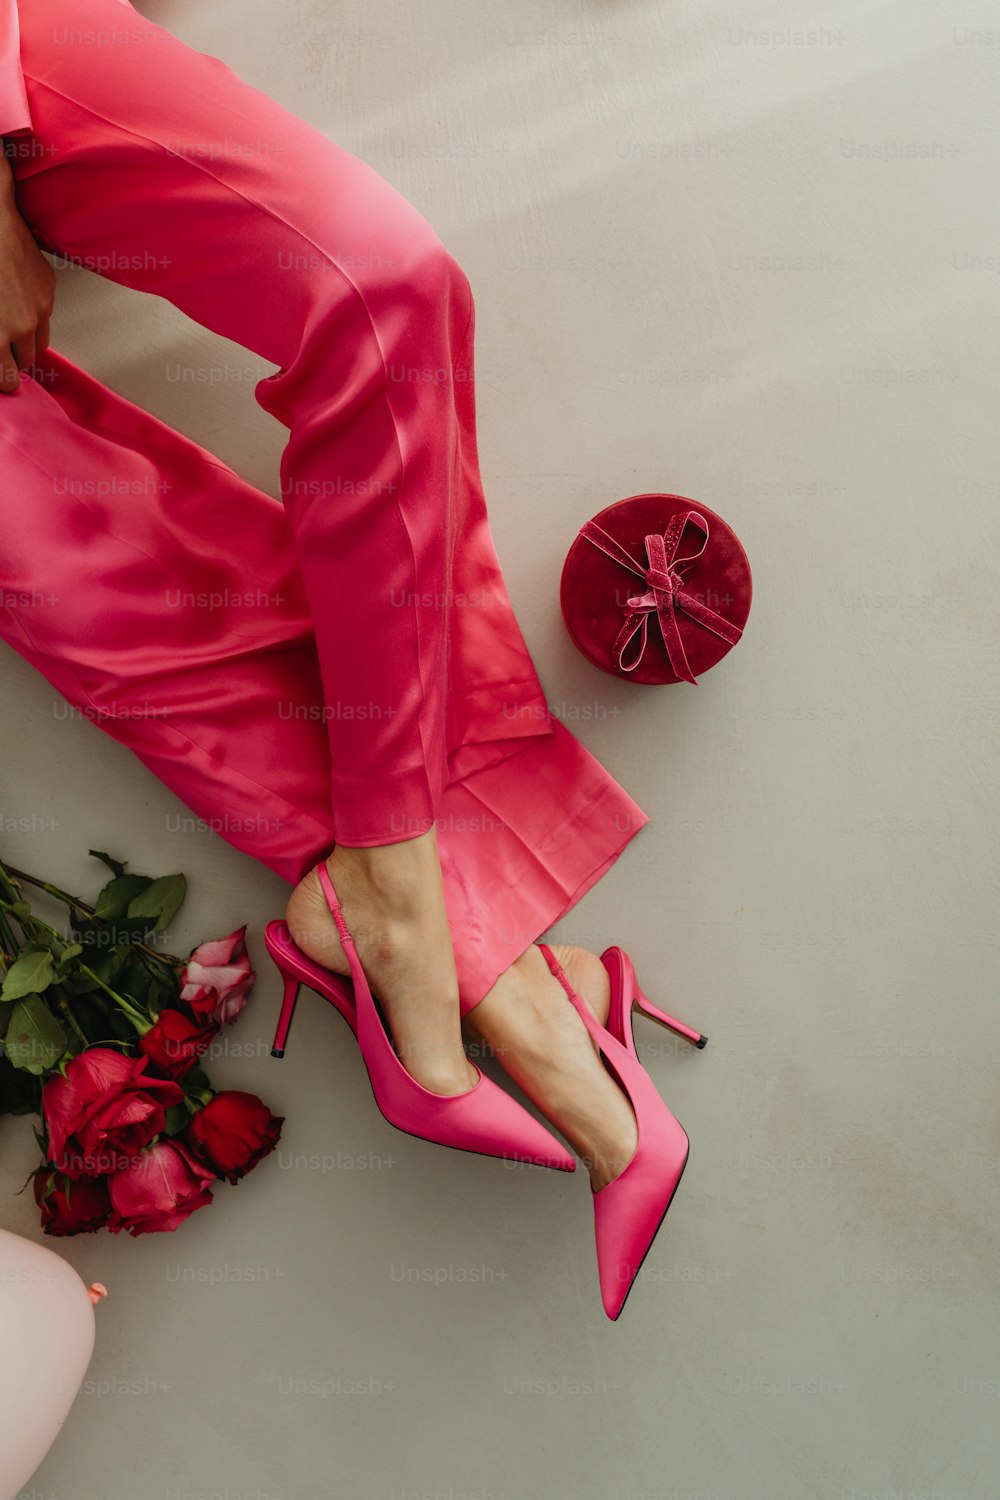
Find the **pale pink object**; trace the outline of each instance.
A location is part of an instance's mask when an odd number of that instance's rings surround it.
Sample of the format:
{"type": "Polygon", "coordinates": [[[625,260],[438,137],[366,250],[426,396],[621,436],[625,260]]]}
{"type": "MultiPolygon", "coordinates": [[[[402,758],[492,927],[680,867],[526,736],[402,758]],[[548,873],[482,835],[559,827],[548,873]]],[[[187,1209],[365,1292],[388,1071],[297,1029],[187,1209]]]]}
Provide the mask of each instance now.
{"type": "Polygon", "coordinates": [[[199,1015],[222,1026],[234,1020],[243,1009],[256,979],[244,944],[246,925],[223,938],[206,941],[194,949],[181,975],[180,998],[195,1008],[199,1015]]]}
{"type": "Polygon", "coordinates": [[[54,1441],[80,1389],[92,1355],[95,1340],[94,1291],[103,1296],[106,1290],[97,1283],[90,1291],[75,1270],[56,1252],[4,1230],[0,1232],[0,1500],[12,1500],[36,1471],[54,1441]]]}

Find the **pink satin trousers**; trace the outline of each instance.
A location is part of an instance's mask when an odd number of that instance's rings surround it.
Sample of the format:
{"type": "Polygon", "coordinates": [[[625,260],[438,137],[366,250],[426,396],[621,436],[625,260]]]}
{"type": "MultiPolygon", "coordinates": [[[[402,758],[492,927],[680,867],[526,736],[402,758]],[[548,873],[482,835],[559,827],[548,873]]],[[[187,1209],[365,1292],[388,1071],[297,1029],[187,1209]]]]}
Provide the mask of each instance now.
{"type": "Polygon", "coordinates": [[[277,499],[256,489],[207,451],[50,350],[0,407],[0,632],[99,728],[130,748],[200,819],[291,883],[333,846],[392,843],[436,825],[464,1010],[478,1002],[507,965],[593,886],[648,817],[549,708],[512,610],[489,528],[476,455],[473,298],[466,275],[423,216],[374,170],[239,78],[218,59],[193,51],[120,0],[19,0],[20,56],[31,126],[11,136],[19,209],[44,248],[126,286],[154,293],[277,368],[254,387],[258,403],[288,429],[277,499]]]}

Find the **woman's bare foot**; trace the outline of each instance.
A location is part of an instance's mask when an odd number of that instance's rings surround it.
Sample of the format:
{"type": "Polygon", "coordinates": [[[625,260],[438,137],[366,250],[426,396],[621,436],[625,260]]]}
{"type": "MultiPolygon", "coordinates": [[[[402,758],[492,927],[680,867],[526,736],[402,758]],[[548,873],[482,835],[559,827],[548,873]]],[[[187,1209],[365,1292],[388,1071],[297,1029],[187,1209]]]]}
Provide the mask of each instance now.
{"type": "MultiPolygon", "coordinates": [[[[326,863],[365,974],[383,1010],[399,1058],[410,1074],[428,1090],[444,1095],[464,1093],[476,1083],[477,1074],[465,1055],[462,1042],[458,982],[446,913],[435,828],[424,834],[395,844],[363,848],[336,846],[326,863]]],[[[317,876],[311,869],[291,894],[285,916],[293,940],[310,957],[332,971],[349,976],[349,965],[317,876]]]]}
{"type": "MultiPolygon", "coordinates": [[[[589,1171],[595,1192],[618,1176],[631,1161],[639,1141],[635,1117],[629,1101],[603,1063],[580,1018],[536,945],[532,945],[500,978],[488,994],[466,1017],[468,1028],[487,1042],[504,1068],[573,1146],[589,1171]]],[[[610,979],[599,957],[581,948],[550,944],[569,981],[603,1026],[610,1008],[610,979]]]]}

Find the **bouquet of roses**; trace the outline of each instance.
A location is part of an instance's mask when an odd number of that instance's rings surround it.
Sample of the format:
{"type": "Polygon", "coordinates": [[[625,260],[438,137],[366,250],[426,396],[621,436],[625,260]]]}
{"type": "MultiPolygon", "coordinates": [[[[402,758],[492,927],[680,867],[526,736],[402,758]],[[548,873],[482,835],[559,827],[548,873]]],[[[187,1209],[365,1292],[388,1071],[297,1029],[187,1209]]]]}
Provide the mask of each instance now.
{"type": "Polygon", "coordinates": [[[152,946],[185,900],[186,882],[182,874],[156,878],[126,873],[125,865],[98,851],[89,851],[113,873],[92,906],[46,882],[0,862],[0,1113],[39,1113],[44,1129],[35,1132],[45,1162],[31,1175],[46,1234],[71,1235],[101,1228],[138,1234],[176,1229],[195,1210],[212,1202],[212,1185],[221,1178],[234,1184],[276,1146],[283,1122],[253,1093],[213,1090],[199,1060],[217,1034],[240,1014],[255,979],[244,944],[245,927],[219,940],[201,943],[185,961],[152,946]],[[63,934],[37,916],[22,892],[25,885],[44,891],[69,908],[69,930],[63,934]]]}

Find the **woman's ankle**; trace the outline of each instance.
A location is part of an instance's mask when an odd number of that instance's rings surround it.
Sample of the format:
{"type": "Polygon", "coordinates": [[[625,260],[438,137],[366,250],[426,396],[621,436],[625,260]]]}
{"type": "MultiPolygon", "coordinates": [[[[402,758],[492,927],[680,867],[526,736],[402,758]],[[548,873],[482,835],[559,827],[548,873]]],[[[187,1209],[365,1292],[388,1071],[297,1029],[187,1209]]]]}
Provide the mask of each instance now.
{"type": "MultiPolygon", "coordinates": [[[[445,908],[443,888],[433,829],[430,834],[396,844],[355,848],[338,844],[325,861],[355,947],[403,1066],[429,1091],[447,1095],[463,1093],[475,1084],[477,1076],[462,1047],[459,990],[445,908]],[[432,970],[428,966],[432,953],[438,955],[432,970]]],[[[316,911],[316,891],[303,892],[303,901],[316,911]]],[[[325,910],[321,919],[333,929],[334,918],[325,910]]],[[[320,890],[319,902],[325,909],[325,898],[320,890]]]]}
{"type": "MultiPolygon", "coordinates": [[[[610,977],[598,955],[590,950],[579,946],[550,943],[549,947],[565,972],[567,979],[601,1025],[606,1025],[610,1007],[610,977]]],[[[537,989],[543,981],[549,986],[552,981],[548,964],[538,945],[534,944],[522,953],[512,966],[527,983],[537,989]]]]}
{"type": "Polygon", "coordinates": [[[435,872],[440,878],[440,863],[435,827],[414,837],[382,844],[361,846],[335,845],[325,860],[332,879],[339,868],[362,874],[375,885],[384,885],[389,889],[417,878],[424,879],[428,872],[435,872]]]}

